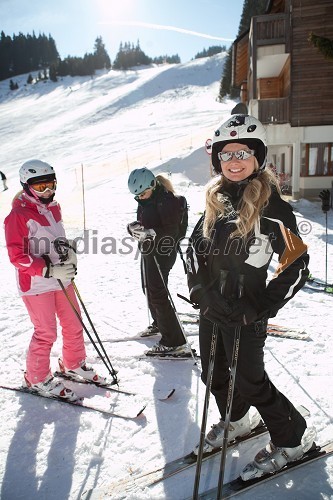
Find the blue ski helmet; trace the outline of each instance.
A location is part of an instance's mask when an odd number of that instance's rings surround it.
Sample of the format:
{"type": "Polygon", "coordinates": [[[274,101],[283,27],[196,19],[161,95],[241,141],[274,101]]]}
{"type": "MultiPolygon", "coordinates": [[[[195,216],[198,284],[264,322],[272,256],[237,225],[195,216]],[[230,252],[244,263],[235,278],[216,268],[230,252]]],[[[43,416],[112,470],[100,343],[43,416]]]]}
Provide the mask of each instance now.
{"type": "Polygon", "coordinates": [[[132,171],[129,177],[128,182],[128,186],[129,190],[133,195],[137,196],[147,189],[151,188],[153,189],[156,185],[156,179],[153,173],[149,169],[145,168],[137,169],[132,171]]]}

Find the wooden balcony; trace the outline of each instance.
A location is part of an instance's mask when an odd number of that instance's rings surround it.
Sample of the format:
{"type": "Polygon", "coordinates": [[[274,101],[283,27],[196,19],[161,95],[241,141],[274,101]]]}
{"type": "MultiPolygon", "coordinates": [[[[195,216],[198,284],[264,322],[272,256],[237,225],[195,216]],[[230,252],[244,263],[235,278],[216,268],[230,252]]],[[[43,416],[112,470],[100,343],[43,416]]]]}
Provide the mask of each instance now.
{"type": "Polygon", "coordinates": [[[257,47],[267,45],[284,44],[289,45],[289,27],[286,14],[283,13],[279,14],[274,14],[262,16],[257,16],[252,19],[252,35],[257,47]]]}
{"type": "Polygon", "coordinates": [[[287,98],[265,99],[258,100],[258,118],[262,123],[266,124],[271,123],[278,124],[289,123],[290,119],[290,100],[288,96],[287,98]]]}

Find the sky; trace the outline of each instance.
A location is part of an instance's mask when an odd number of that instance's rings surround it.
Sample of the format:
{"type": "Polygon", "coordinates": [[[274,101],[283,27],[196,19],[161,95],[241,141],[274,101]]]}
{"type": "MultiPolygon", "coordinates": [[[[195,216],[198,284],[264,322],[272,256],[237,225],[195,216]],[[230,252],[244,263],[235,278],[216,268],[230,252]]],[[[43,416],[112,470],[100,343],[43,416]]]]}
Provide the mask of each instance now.
{"type": "Polygon", "coordinates": [[[210,46],[221,45],[229,46],[237,36],[240,19],[243,7],[243,0],[170,0],[161,2],[154,0],[69,0],[0,0],[0,30],[11,36],[20,32],[26,35],[34,31],[37,36],[40,32],[52,36],[55,41],[60,56],[63,60],[67,55],[83,57],[85,53],[92,53],[97,36],[101,36],[111,60],[114,60],[121,42],[129,42],[136,45],[138,39],[142,50],[150,57],[179,54],[182,63],[191,60],[197,53],[210,46]]]}
{"type": "MultiPolygon", "coordinates": [[[[128,171],[144,165],[168,176],[178,193],[185,196],[189,205],[189,237],[204,208],[205,184],[210,178],[210,161],[204,147],[205,140],[211,137],[218,123],[227,119],[236,102],[228,100],[222,103],[216,101],[224,55],[220,54],[179,65],[164,65],[125,71],[98,71],[94,77],[66,77],[56,82],[47,81],[25,86],[27,75],[17,76],[19,90],[9,91],[9,80],[0,82],[1,169],[8,177],[8,190],[0,193],[0,262],[1,276],[0,299],[0,384],[21,385],[28,345],[33,329],[22,301],[18,296],[14,268],[9,261],[4,241],[3,220],[10,210],[12,200],[20,188],[18,171],[23,161],[36,157],[52,164],[57,176],[56,198],[61,205],[67,237],[82,239],[75,282],[92,321],[118,374],[121,388],[138,394],[132,398],[85,386],[74,387],[89,402],[123,413],[135,414],[146,403],[143,415],[133,420],[126,420],[0,388],[1,429],[0,450],[0,500],[82,500],[83,491],[107,487],[108,492],[85,497],[90,499],[135,500],[183,500],[192,498],[195,469],[190,469],[152,487],[130,482],[127,490],[118,481],[162,468],[168,462],[189,453],[198,442],[204,404],[205,388],[200,379],[201,370],[200,359],[195,366],[192,360],[150,360],[144,354],[160,337],[138,339],[138,333],[148,325],[147,305],[140,284],[140,265],[135,242],[130,240],[125,226],[136,219],[137,204],[127,188],[128,171]],[[172,389],[176,390],[168,401],[159,400],[172,389]]],[[[308,426],[316,426],[319,444],[332,439],[333,364],[331,327],[333,320],[332,296],[304,287],[278,314],[272,322],[306,331],[309,335],[302,340],[269,336],[266,341],[265,354],[266,369],[272,381],[296,406],[303,405],[310,410],[308,426]]],[[[333,456],[273,479],[236,498],[247,500],[327,500],[332,498],[333,460],[333,456]]],[[[306,225],[308,234],[304,238],[309,247],[311,273],[318,278],[325,278],[325,220],[320,201],[301,200],[292,202],[300,229],[306,225]]],[[[190,344],[199,354],[198,325],[186,323],[184,313],[193,313],[194,309],[176,295],[189,296],[182,260],[178,257],[169,277],[169,289],[190,344]]],[[[227,455],[225,481],[234,479],[240,471],[269,440],[267,435],[231,448],[227,455]]],[[[200,491],[216,486],[220,459],[204,463],[200,491]]],[[[331,210],[327,215],[327,254],[329,283],[333,282],[333,214],[331,210]]],[[[103,375],[108,375],[86,335],[87,363],[103,375]]],[[[60,331],[51,353],[51,368],[55,371],[62,344],[60,331]]],[[[212,397],[208,413],[207,430],[220,419],[212,397]]]]}

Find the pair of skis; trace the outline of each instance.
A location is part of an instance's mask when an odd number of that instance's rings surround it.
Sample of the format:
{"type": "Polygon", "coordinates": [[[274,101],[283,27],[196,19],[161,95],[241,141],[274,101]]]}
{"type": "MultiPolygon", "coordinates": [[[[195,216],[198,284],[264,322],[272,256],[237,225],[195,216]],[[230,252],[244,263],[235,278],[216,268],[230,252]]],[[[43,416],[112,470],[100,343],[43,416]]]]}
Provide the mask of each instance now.
{"type": "Polygon", "coordinates": [[[305,287],[310,290],[317,292],[321,292],[331,294],[333,294],[333,284],[329,284],[318,278],[315,278],[310,275],[307,280],[305,287]]]}
{"type": "MultiPolygon", "coordinates": [[[[307,331],[301,328],[298,328],[269,323],[267,329],[267,334],[271,336],[294,339],[299,340],[309,340],[309,335],[307,331]]],[[[144,340],[155,337],[158,333],[153,335],[147,335],[145,336],[137,335],[130,337],[124,337],[120,338],[112,339],[108,342],[114,343],[123,342],[127,342],[139,340],[144,340]]],[[[182,317],[182,322],[186,324],[198,324],[198,316],[194,317],[190,316],[186,317],[188,315],[184,314],[184,320],[182,317]]],[[[188,337],[194,334],[188,332],[187,335],[188,337]]],[[[195,334],[197,335],[197,331],[195,334]]]]}
{"type": "MultiPolygon", "coordinates": [[[[108,496],[127,495],[133,496],[140,489],[153,486],[175,475],[191,468],[196,464],[196,456],[193,452],[189,454],[174,460],[168,463],[162,467],[146,473],[135,475],[121,479],[101,488],[93,489],[87,491],[82,495],[82,500],[96,500],[100,498],[108,498],[108,496]]],[[[229,498],[235,495],[241,491],[246,491],[251,489],[258,484],[268,481],[280,474],[284,473],[307,464],[320,458],[330,456],[333,452],[333,443],[330,442],[321,446],[315,446],[312,450],[308,452],[298,461],[288,463],[285,467],[276,473],[263,476],[255,480],[247,481],[243,481],[239,478],[228,483],[223,486],[223,498],[229,498]]],[[[240,443],[244,443],[251,442],[260,437],[268,433],[266,426],[261,422],[249,435],[239,438],[235,441],[229,444],[228,448],[236,447],[240,443]]],[[[221,454],[221,448],[217,448],[203,455],[203,462],[206,462],[221,454]]],[[[213,489],[199,495],[199,498],[206,499],[216,499],[216,488],[213,489]]],[[[297,410],[305,417],[309,417],[309,411],[301,405],[297,410]]]]}
{"type": "Polygon", "coordinates": [[[1,384],[0,387],[2,389],[14,391],[32,395],[59,402],[63,404],[67,404],[71,405],[85,409],[101,413],[111,417],[115,417],[127,420],[134,420],[144,413],[143,412],[146,406],[141,407],[138,411],[131,414],[117,411],[113,409],[111,405],[108,404],[106,407],[99,406],[89,402],[83,398],[73,401],[56,396],[50,395],[43,395],[30,389],[26,387],[20,386],[14,386],[1,384]]]}
{"type": "MultiPolygon", "coordinates": [[[[313,462],[317,461],[319,459],[329,457],[333,452],[333,442],[331,441],[320,446],[315,445],[309,451],[305,453],[301,459],[288,463],[280,470],[273,474],[267,474],[259,478],[246,481],[243,481],[240,477],[223,485],[223,499],[231,498],[242,492],[247,492],[256,486],[267,482],[292,470],[294,470],[313,462]]],[[[217,488],[212,488],[212,489],[199,495],[200,500],[216,500],[217,488]]],[[[190,498],[186,500],[191,500],[190,498]]]]}
{"type": "MultiPolygon", "coordinates": [[[[153,486],[175,475],[195,466],[198,457],[192,452],[184,456],[174,460],[168,463],[164,466],[150,472],[130,477],[126,477],[105,487],[87,491],[83,497],[85,499],[96,499],[106,497],[111,494],[115,495],[120,494],[132,494],[139,489],[153,486]]],[[[235,446],[241,442],[250,441],[266,433],[267,429],[265,425],[261,424],[252,431],[248,436],[240,438],[229,446],[229,448],[235,446]]],[[[221,453],[221,448],[217,448],[208,453],[204,454],[202,462],[205,462],[221,453]]]]}
{"type": "MultiPolygon", "coordinates": [[[[268,323],[267,328],[267,334],[271,336],[301,340],[305,340],[309,338],[309,334],[304,330],[305,329],[286,326],[278,325],[279,324],[268,323]]],[[[199,317],[197,313],[181,313],[183,323],[192,324],[197,324],[199,321],[199,317]]],[[[192,335],[188,333],[188,336],[192,335]]]]}
{"type": "MultiPolygon", "coordinates": [[[[0,384],[1,389],[28,394],[79,407],[80,408],[93,411],[98,412],[110,417],[114,417],[126,420],[134,420],[143,415],[146,404],[138,406],[137,410],[128,411],[128,404],[125,409],[118,410],[118,401],[110,402],[109,398],[111,393],[116,394],[119,396],[130,396],[133,398],[140,395],[135,393],[115,388],[114,384],[104,386],[88,381],[82,379],[80,380],[75,377],[65,376],[60,372],[55,372],[55,376],[64,378],[71,382],[71,383],[88,385],[96,387],[102,397],[100,398],[98,403],[90,402],[86,397],[80,397],[78,400],[72,401],[53,395],[43,395],[24,386],[19,386],[0,384]]],[[[175,388],[158,397],[158,400],[163,401],[168,399],[175,393],[175,388]]],[[[132,401],[130,404],[133,405],[132,401]]]]}

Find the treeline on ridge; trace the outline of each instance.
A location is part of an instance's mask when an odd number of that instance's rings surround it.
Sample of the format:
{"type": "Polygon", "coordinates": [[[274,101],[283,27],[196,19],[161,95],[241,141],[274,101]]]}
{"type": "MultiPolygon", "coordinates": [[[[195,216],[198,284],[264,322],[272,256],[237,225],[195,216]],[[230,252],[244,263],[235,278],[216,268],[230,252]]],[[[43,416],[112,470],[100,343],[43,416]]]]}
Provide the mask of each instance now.
{"type": "Polygon", "coordinates": [[[48,69],[50,80],[57,81],[57,76],[74,76],[93,75],[96,69],[111,68],[111,62],[104,45],[101,37],[97,37],[94,47],[94,52],[85,54],[83,58],[68,56],[62,61],[57,50],[55,40],[49,35],[41,34],[37,37],[35,33],[26,35],[20,33],[12,38],[2,31],[0,37],[0,80],[14,77],[18,75],[35,71],[39,71],[48,69]]]}
{"type": "MultiPolygon", "coordinates": [[[[55,42],[51,35],[40,34],[36,37],[35,33],[26,35],[21,34],[10,37],[2,31],[0,37],[0,80],[11,78],[21,74],[39,71],[36,81],[49,79],[56,82],[58,77],[71,76],[80,76],[93,75],[97,69],[111,69],[111,61],[101,37],[96,37],[93,53],[87,53],[82,57],[68,56],[62,60],[59,55],[55,42]]],[[[177,54],[171,56],[163,55],[153,58],[147,56],[141,48],[138,40],[136,45],[129,42],[121,43],[118,52],[112,65],[112,69],[125,70],[139,65],[162,64],[176,64],[181,62],[179,55],[177,54]]],[[[212,46],[195,55],[194,59],[210,56],[226,50],[226,46],[212,46]]],[[[18,84],[11,80],[10,85],[11,90],[18,89],[18,84]]],[[[30,73],[26,83],[31,84],[34,80],[30,73]]]]}
{"type": "MultiPolygon", "coordinates": [[[[14,77],[18,75],[35,71],[43,71],[44,75],[41,79],[47,78],[45,71],[47,67],[49,74],[49,78],[57,82],[57,77],[93,75],[97,69],[111,69],[111,61],[101,37],[96,37],[93,53],[87,53],[82,57],[68,56],[62,60],[59,55],[55,42],[51,35],[39,34],[38,38],[35,33],[26,35],[21,34],[10,37],[2,31],[0,37],[0,80],[14,77]]],[[[142,50],[138,41],[135,47],[131,42],[121,43],[115,59],[112,65],[113,69],[127,69],[134,66],[166,63],[181,63],[178,54],[171,56],[165,55],[153,58],[148,57],[142,50]]],[[[13,82],[13,88],[18,88],[13,82]]],[[[31,83],[31,77],[27,83],[31,83]]]]}

